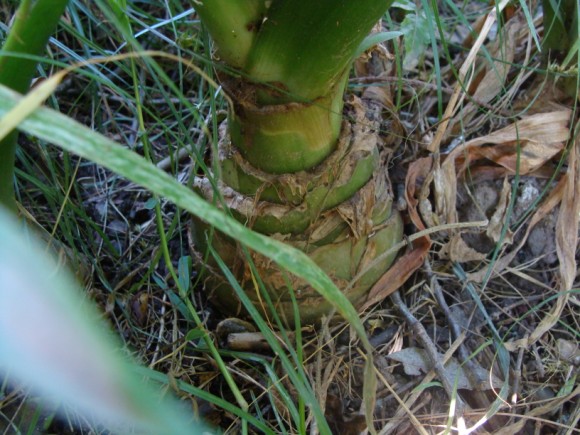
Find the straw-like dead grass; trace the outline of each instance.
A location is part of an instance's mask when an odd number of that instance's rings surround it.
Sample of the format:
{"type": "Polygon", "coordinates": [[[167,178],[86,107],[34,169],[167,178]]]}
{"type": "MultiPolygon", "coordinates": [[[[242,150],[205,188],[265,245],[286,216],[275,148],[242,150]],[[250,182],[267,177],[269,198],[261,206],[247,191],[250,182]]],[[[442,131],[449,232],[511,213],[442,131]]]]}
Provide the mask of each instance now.
{"type": "MultiPolygon", "coordinates": [[[[578,277],[578,222],[580,214],[580,144],[575,101],[561,94],[556,83],[544,70],[522,10],[506,10],[504,0],[474,23],[476,34],[462,35],[462,47],[439,71],[442,88],[435,87],[431,53],[421,67],[401,79],[397,74],[393,45],[377,48],[358,64],[353,84],[370,83],[381,96],[385,109],[384,134],[398,156],[391,176],[399,188],[399,206],[406,214],[408,237],[406,250],[389,273],[375,285],[362,315],[376,353],[376,372],[379,380],[374,427],[381,433],[436,433],[448,431],[487,433],[574,433],[580,420],[578,369],[580,365],[578,277]],[[444,99],[441,120],[435,123],[439,90],[444,99]],[[500,16],[504,22],[499,33],[490,38],[500,16]]],[[[234,403],[234,399],[214,362],[199,345],[200,339],[174,293],[172,280],[161,256],[158,228],[163,226],[175,267],[189,277],[195,306],[227,358],[228,367],[254,414],[275,427],[295,428],[288,413],[288,401],[297,401],[297,394],[275,356],[261,340],[244,342],[242,352],[232,341],[251,338],[232,334],[255,334],[251,325],[237,322],[228,330],[221,315],[208,305],[188,260],[187,217],[161,199],[158,221],[154,212],[156,201],[147,192],[92,164],[42,150],[32,142],[22,144],[27,153],[41,157],[33,167],[38,181],[51,183],[55,174],[73,183],[67,210],[72,212],[65,233],[55,220],[58,207],[36,190],[37,182],[21,176],[22,205],[60,240],[81,252],[89,265],[88,290],[131,351],[146,365],[168,374],[175,382],[170,388],[211,423],[233,433],[239,429],[238,417],[183,391],[177,380],[197,386],[234,403]],[[70,164],[77,169],[72,180],[68,171],[70,164]]],[[[362,414],[363,359],[355,336],[344,325],[324,323],[320,328],[303,329],[304,369],[335,433],[358,433],[366,428],[362,414]]],[[[56,97],[77,118],[100,126],[122,141],[141,150],[130,103],[102,86],[85,101],[76,99],[86,85],[83,79],[71,79],[56,97]],[[102,108],[98,121],[90,108],[95,95],[102,108]]],[[[150,93],[145,101],[156,113],[150,133],[154,158],[186,183],[193,167],[187,152],[176,152],[183,160],[165,160],[172,139],[157,121],[171,118],[172,110],[150,93]]],[[[1,399],[2,414],[12,421],[27,418],[14,391],[1,399]]],[[[192,130],[195,143],[209,141],[202,128],[192,130]]],[[[66,431],[62,423],[55,423],[53,430],[66,431]]]]}

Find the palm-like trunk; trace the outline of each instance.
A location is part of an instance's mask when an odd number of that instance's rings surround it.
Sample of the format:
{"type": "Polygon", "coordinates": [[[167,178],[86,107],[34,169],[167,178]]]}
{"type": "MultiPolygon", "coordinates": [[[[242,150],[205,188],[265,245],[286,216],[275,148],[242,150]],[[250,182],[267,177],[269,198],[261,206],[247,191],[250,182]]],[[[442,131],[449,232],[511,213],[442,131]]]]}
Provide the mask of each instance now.
{"type": "MultiPolygon", "coordinates": [[[[219,74],[221,83],[232,102],[226,127],[221,129],[218,155],[220,190],[226,204],[235,216],[256,230],[282,240],[306,252],[338,285],[355,305],[364,302],[367,291],[389,267],[395,254],[380,256],[402,237],[402,222],[397,212],[392,209],[392,193],[386,170],[388,155],[381,151],[380,107],[352,96],[344,106],[343,93],[355,52],[373,25],[385,11],[390,2],[371,0],[265,1],[251,0],[204,0],[193,3],[217,45],[216,58],[222,62],[219,74]]],[[[266,258],[252,254],[252,259],[278,311],[288,320],[293,318],[290,289],[294,289],[303,322],[315,322],[332,307],[301,280],[289,278],[266,258]]],[[[217,232],[212,234],[210,242],[241,283],[257,306],[261,305],[251,268],[237,243],[217,232]]],[[[230,312],[238,312],[240,305],[227,282],[213,273],[207,283],[216,302],[230,312]]],[[[195,226],[194,239],[198,251],[208,244],[208,227],[199,223],[195,226]]],[[[198,178],[196,185],[208,199],[214,196],[210,181],[198,178]]]]}

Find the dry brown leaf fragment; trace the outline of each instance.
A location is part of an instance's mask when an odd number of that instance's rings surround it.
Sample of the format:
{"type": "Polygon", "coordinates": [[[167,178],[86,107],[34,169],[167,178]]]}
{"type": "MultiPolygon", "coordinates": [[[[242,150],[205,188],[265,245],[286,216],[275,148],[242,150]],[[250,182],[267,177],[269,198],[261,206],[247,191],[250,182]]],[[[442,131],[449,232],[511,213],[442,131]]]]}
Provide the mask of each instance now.
{"type": "Polygon", "coordinates": [[[487,103],[493,100],[503,89],[512,62],[514,58],[515,45],[515,35],[521,23],[516,20],[510,20],[504,27],[502,31],[502,35],[495,40],[490,54],[493,59],[497,59],[492,64],[487,66],[485,74],[473,95],[476,101],[487,103]]]}
{"type": "Polygon", "coordinates": [[[576,137],[569,155],[568,170],[565,176],[565,186],[560,208],[556,230],[556,247],[560,265],[561,291],[568,292],[572,287],[577,271],[577,266],[575,256],[578,245],[578,235],[580,208],[580,165],[578,154],[580,151],[580,137],[576,137]]]}
{"type": "MultiPolygon", "coordinates": [[[[427,234],[413,241],[412,245],[412,249],[399,258],[371,289],[365,302],[358,311],[361,312],[373,305],[383,300],[395,291],[422,265],[431,245],[431,240],[427,234]]],[[[417,188],[423,185],[425,179],[429,177],[432,171],[433,157],[420,158],[411,164],[407,173],[405,184],[405,198],[407,202],[409,217],[419,231],[426,229],[417,209],[419,202],[417,188]]]]}
{"type": "Polygon", "coordinates": [[[453,224],[458,222],[456,206],[457,194],[457,172],[454,162],[446,160],[442,165],[437,164],[433,174],[434,186],[434,192],[436,200],[436,211],[438,215],[443,218],[441,223],[453,224]]]}
{"type": "Polygon", "coordinates": [[[454,149],[447,157],[442,166],[455,165],[459,167],[458,174],[462,173],[475,162],[482,159],[488,159],[510,170],[515,173],[518,168],[520,175],[526,174],[542,166],[564,148],[565,143],[570,137],[569,121],[571,112],[568,108],[556,111],[536,114],[526,117],[488,135],[473,139],[454,149]],[[516,167],[519,157],[519,168],[516,167]],[[520,155],[518,157],[518,147],[520,155]]]}
{"type": "Polygon", "coordinates": [[[365,302],[359,310],[361,312],[383,300],[394,292],[403,285],[412,274],[422,265],[431,245],[431,241],[426,235],[413,241],[413,249],[405,254],[397,260],[391,267],[377,282],[371,289],[365,302]]]}
{"type": "MultiPolygon", "coordinates": [[[[495,210],[489,222],[486,232],[487,236],[496,243],[499,241],[502,235],[503,229],[506,224],[506,216],[511,196],[511,186],[506,176],[504,180],[499,200],[495,210]]],[[[508,230],[501,244],[511,244],[513,235],[508,230]]]]}
{"type": "Polygon", "coordinates": [[[513,174],[519,172],[520,176],[536,170],[564,149],[565,142],[570,138],[569,123],[571,111],[566,109],[556,111],[537,114],[526,117],[488,135],[473,139],[454,149],[448,154],[439,169],[437,162],[433,163],[433,172],[434,188],[437,207],[436,212],[440,219],[441,223],[457,223],[457,212],[456,208],[457,194],[457,180],[475,163],[484,159],[490,160],[504,167],[513,174]]]}
{"type": "Polygon", "coordinates": [[[578,244],[578,234],[579,224],[578,219],[580,211],[580,177],[578,172],[580,168],[578,157],[580,145],[580,138],[576,137],[570,152],[568,170],[562,180],[563,191],[556,229],[556,249],[559,260],[560,282],[559,294],[554,305],[537,326],[523,345],[528,346],[538,340],[560,320],[561,315],[567,304],[577,271],[577,265],[575,255],[578,244]]]}
{"type": "MultiPolygon", "coordinates": [[[[461,365],[456,359],[452,357],[445,364],[445,376],[451,385],[456,385],[457,389],[472,390],[484,390],[501,387],[503,383],[501,380],[487,370],[476,364],[474,366],[476,371],[475,376],[469,376],[466,370],[465,366],[461,365]],[[479,379],[484,379],[485,381],[477,384],[473,384],[470,378],[479,379]]],[[[426,350],[416,347],[410,347],[397,352],[387,355],[388,358],[402,363],[405,373],[410,376],[417,376],[428,373],[432,368],[432,364],[426,350]]]]}
{"type": "Polygon", "coordinates": [[[451,261],[461,263],[473,261],[483,261],[487,256],[486,254],[477,251],[468,245],[463,239],[461,232],[452,236],[451,240],[442,247],[439,253],[440,259],[450,259],[451,261]]]}
{"type": "Polygon", "coordinates": [[[579,225],[578,218],[580,211],[580,178],[578,174],[580,170],[580,164],[578,160],[578,154],[580,146],[580,138],[576,137],[570,152],[568,170],[550,197],[557,193],[560,200],[560,208],[556,230],[556,248],[560,265],[560,285],[558,296],[552,308],[542,319],[530,335],[526,338],[506,343],[506,349],[513,351],[521,347],[528,347],[538,340],[558,322],[569,298],[569,292],[572,287],[576,275],[577,267],[575,254],[578,243],[578,231],[579,225]]]}
{"type": "Polygon", "coordinates": [[[426,229],[425,225],[421,218],[417,208],[421,199],[417,193],[421,191],[421,187],[425,184],[425,180],[429,177],[433,170],[434,161],[434,157],[425,157],[412,162],[408,170],[405,183],[405,199],[407,203],[409,216],[412,222],[419,231],[426,229]]]}
{"type": "MultiPolygon", "coordinates": [[[[394,60],[394,56],[388,51],[386,44],[381,42],[373,46],[360,55],[354,62],[354,69],[356,77],[378,77],[389,71],[394,60]]],[[[381,33],[383,30],[382,23],[379,21],[371,30],[370,34],[372,35],[381,33]]]]}
{"type": "Polygon", "coordinates": [[[490,57],[495,60],[490,62],[486,57],[481,57],[477,60],[479,71],[475,76],[471,83],[469,91],[473,98],[469,101],[461,111],[461,116],[456,117],[454,121],[455,126],[454,131],[460,126],[464,126],[470,123],[480,109],[481,105],[489,103],[501,93],[505,88],[505,83],[509,72],[513,63],[515,50],[516,34],[521,26],[521,20],[514,18],[506,23],[502,30],[500,35],[493,41],[487,49],[490,57]]]}
{"type": "Polygon", "coordinates": [[[459,71],[459,79],[448,103],[441,122],[431,143],[427,146],[427,150],[431,152],[438,152],[442,141],[447,132],[450,122],[453,118],[457,108],[461,106],[462,102],[465,97],[464,89],[469,88],[472,77],[472,68],[482,45],[497,20],[498,16],[508,4],[510,0],[500,0],[494,8],[487,14],[484,22],[483,22],[478,36],[459,71]]]}
{"type": "MultiPolygon", "coordinates": [[[[497,260],[493,265],[494,274],[500,274],[513,260],[517,254],[522,248],[526,242],[533,228],[553,210],[561,201],[563,194],[565,184],[562,179],[550,193],[546,199],[541,204],[532,216],[524,234],[518,245],[497,260]]],[[[481,283],[486,275],[488,266],[486,266],[476,272],[467,274],[469,280],[477,283],[481,283]]],[[[513,347],[515,350],[517,347],[513,347]]]]}
{"type": "Polygon", "coordinates": [[[148,293],[144,292],[140,292],[131,297],[130,304],[130,311],[134,319],[135,319],[139,326],[144,326],[146,322],[149,305],[149,297],[148,293]]]}

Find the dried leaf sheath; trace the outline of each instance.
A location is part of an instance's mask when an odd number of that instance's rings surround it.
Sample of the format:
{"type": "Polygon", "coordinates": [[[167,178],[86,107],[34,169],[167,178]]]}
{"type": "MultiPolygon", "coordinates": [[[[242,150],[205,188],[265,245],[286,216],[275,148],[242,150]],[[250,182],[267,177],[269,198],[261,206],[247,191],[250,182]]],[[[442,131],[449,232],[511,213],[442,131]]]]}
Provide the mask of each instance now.
{"type": "MultiPolygon", "coordinates": [[[[227,205],[239,219],[256,229],[303,250],[332,278],[339,288],[348,288],[346,295],[351,302],[359,306],[365,301],[368,290],[389,267],[395,257],[396,251],[369,268],[376,258],[401,239],[402,233],[402,221],[398,213],[392,209],[392,190],[386,174],[387,159],[378,159],[380,139],[377,126],[365,119],[366,107],[362,100],[355,98],[348,105],[348,117],[353,123],[345,122],[337,150],[322,164],[313,171],[275,176],[253,169],[236,151],[224,152],[222,148],[230,146],[226,129],[221,129],[220,157],[222,165],[228,165],[235,159],[238,171],[248,171],[257,186],[255,196],[243,195],[230,187],[222,185],[222,192],[227,205]],[[268,189],[279,194],[274,198],[277,202],[261,200],[260,195],[268,189]],[[356,275],[359,280],[351,282],[356,275]]],[[[292,303],[284,273],[267,258],[252,252],[252,259],[281,313],[288,319],[292,319],[292,303]]],[[[218,233],[214,233],[213,246],[232,269],[255,303],[259,303],[251,273],[238,244],[218,233]]],[[[331,312],[331,305],[301,279],[290,277],[290,284],[296,293],[303,322],[316,322],[322,315],[331,312]]],[[[212,296],[217,303],[229,311],[240,312],[241,308],[228,285],[222,278],[214,274],[208,278],[206,285],[213,289],[212,296]]],[[[192,236],[198,249],[204,246],[207,227],[198,223],[192,236]]],[[[207,179],[197,179],[197,187],[209,200],[214,193],[207,179]]]]}

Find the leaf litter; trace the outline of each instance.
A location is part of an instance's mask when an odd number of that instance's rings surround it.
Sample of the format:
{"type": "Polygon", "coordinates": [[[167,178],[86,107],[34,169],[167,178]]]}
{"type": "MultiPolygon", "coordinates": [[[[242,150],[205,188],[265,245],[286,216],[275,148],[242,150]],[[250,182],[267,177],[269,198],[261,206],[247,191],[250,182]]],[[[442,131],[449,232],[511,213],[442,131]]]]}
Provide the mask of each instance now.
{"type": "MultiPolygon", "coordinates": [[[[419,158],[409,158],[405,180],[405,201],[409,226],[428,240],[421,257],[433,272],[430,282],[424,265],[414,262],[414,275],[398,274],[406,282],[402,287],[394,275],[381,285],[385,295],[400,291],[418,321],[424,324],[432,341],[442,352],[459,338],[475,364],[467,367],[463,358],[435,356],[446,363],[442,376],[449,382],[457,382],[458,395],[467,401],[467,409],[494,409],[500,387],[508,382],[512,391],[495,410],[484,413],[465,411],[467,430],[485,424],[486,430],[495,433],[528,433],[532,428],[532,419],[544,416],[540,427],[548,431],[572,429],[580,418],[575,399],[578,394],[578,266],[579,177],[577,123],[572,101],[562,99],[559,92],[538,92],[536,101],[530,101],[529,95],[538,81],[530,74],[515,70],[513,64],[537,65],[525,19],[520,11],[512,15],[501,29],[500,37],[486,44],[492,63],[485,56],[471,57],[473,50],[481,52],[480,39],[472,40],[472,51],[458,66],[463,84],[457,84],[435,134],[417,132],[415,137],[430,154],[419,158]],[[484,337],[490,337],[484,314],[494,322],[502,338],[502,346],[510,352],[510,366],[514,375],[505,378],[499,367],[496,351],[484,337]],[[444,308],[432,302],[434,287],[442,287],[446,298],[453,302],[446,326],[436,313],[444,308]],[[486,312],[480,313],[464,288],[468,282],[476,286],[486,312]],[[466,271],[465,279],[455,275],[449,266],[463,264],[466,271]],[[488,221],[485,228],[465,228],[461,226],[480,221],[488,221]],[[488,380],[487,384],[473,383],[467,374],[488,380]],[[454,325],[466,335],[461,337],[450,331],[454,325]],[[533,400],[541,394],[548,398],[536,405],[533,400]]],[[[426,373],[433,369],[433,356],[428,356],[425,343],[409,324],[403,348],[391,354],[392,345],[384,344],[388,360],[399,362],[390,368],[392,383],[399,388],[414,378],[432,392],[426,373]]],[[[420,422],[393,420],[383,427],[383,433],[402,432],[411,428],[421,433],[433,422],[419,397],[412,397],[396,412],[381,411],[385,418],[403,418],[415,403],[420,422]]],[[[446,416],[453,412],[437,405],[434,395],[428,403],[446,416]]],[[[482,33],[486,31],[491,12],[481,23],[482,33]]]]}
{"type": "MultiPolygon", "coordinates": [[[[395,50],[413,42],[404,37],[365,52],[365,65],[358,65],[357,76],[376,77],[374,92],[383,94],[385,142],[399,155],[392,168],[392,177],[399,185],[410,237],[398,262],[377,282],[361,312],[376,350],[381,381],[375,409],[376,429],[384,433],[435,433],[444,429],[452,409],[453,398],[440,384],[456,385],[458,395],[466,404],[462,416],[467,430],[489,414],[488,422],[477,433],[549,433],[573,431],[578,419],[580,353],[578,349],[578,222],[580,210],[579,149],[577,115],[538,71],[539,56],[521,10],[512,15],[505,14],[506,0],[483,12],[478,9],[472,33],[465,27],[459,40],[468,51],[453,53],[453,64],[442,65],[441,74],[446,109],[440,118],[436,112],[436,83],[426,71],[434,58],[425,39],[413,43],[423,46],[424,55],[409,49],[404,78],[397,75],[395,50]],[[484,316],[464,289],[468,282],[476,287],[488,315],[498,329],[510,357],[510,377],[504,379],[484,316]],[[417,322],[421,323],[445,370],[433,373],[433,355],[392,304],[390,296],[397,291],[417,322]],[[511,390],[498,409],[493,407],[502,384],[509,383],[511,390]],[[467,280],[456,276],[451,266],[458,262],[465,268],[467,280]],[[505,20],[494,37],[499,17],[505,20]],[[468,224],[489,221],[485,227],[468,224]]],[[[163,264],[150,266],[159,249],[149,215],[146,223],[132,223],[127,241],[103,224],[107,237],[119,244],[119,249],[139,273],[134,275],[118,268],[118,255],[103,254],[104,272],[115,292],[94,288],[95,297],[111,308],[106,315],[150,366],[172,373],[173,377],[217,392],[224,388],[216,367],[191,350],[187,323],[173,301],[175,295],[166,287],[167,271],[163,264]],[[153,267],[160,285],[134,292],[148,267],[153,267]]],[[[363,359],[357,351],[357,338],[343,325],[327,324],[317,332],[304,331],[305,370],[335,430],[361,431],[363,359]]],[[[296,400],[296,393],[285,379],[280,391],[267,386],[261,369],[233,356],[228,365],[249,397],[256,397],[256,409],[271,417],[273,407],[283,408],[288,396],[296,400]]],[[[87,191],[84,205],[98,222],[138,212],[150,195],[129,185],[118,184],[103,192],[87,191]],[[103,212],[96,205],[115,205],[103,212]]],[[[239,419],[197,398],[192,403],[221,427],[239,428],[239,419]]],[[[224,318],[199,298],[210,331],[224,318]]],[[[164,202],[163,214],[168,226],[176,211],[164,202]]],[[[155,142],[153,146],[160,159],[166,152],[167,143],[155,142]]],[[[171,247],[177,259],[182,255],[182,242],[177,239],[171,247]]],[[[255,353],[271,363],[275,358],[265,349],[255,353]]],[[[102,178],[84,167],[83,177],[102,178]]],[[[414,9],[407,22],[425,13],[414,9]]],[[[284,378],[282,369],[272,364],[275,374],[284,378]]],[[[180,164],[180,175],[186,179],[187,168],[180,164]]],[[[122,131],[133,136],[131,124],[122,131]]]]}

